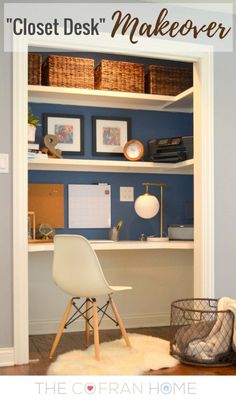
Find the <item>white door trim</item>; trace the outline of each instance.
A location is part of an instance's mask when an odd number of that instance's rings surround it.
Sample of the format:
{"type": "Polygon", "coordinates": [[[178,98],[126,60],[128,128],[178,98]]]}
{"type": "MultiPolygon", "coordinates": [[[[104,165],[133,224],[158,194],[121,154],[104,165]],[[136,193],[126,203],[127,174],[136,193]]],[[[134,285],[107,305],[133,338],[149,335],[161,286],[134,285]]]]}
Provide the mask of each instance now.
{"type": "Polygon", "coordinates": [[[194,84],[195,88],[194,95],[194,155],[194,195],[194,236],[195,240],[194,251],[194,293],[195,297],[214,297],[215,290],[214,289],[214,118],[213,120],[214,112],[213,73],[213,54],[210,49],[208,53],[202,54],[198,62],[194,64],[194,84]]]}
{"type": "MultiPolygon", "coordinates": [[[[161,58],[195,62],[194,70],[196,90],[194,97],[194,143],[196,156],[194,166],[195,243],[194,258],[194,296],[204,296],[209,297],[214,296],[214,198],[213,109],[213,56],[210,49],[208,50],[195,46],[193,52],[193,45],[180,44],[155,41],[155,48],[159,50],[155,52],[148,50],[144,43],[140,42],[140,46],[132,51],[124,46],[112,46],[112,51],[106,41],[106,45],[80,44],[78,49],[78,44],[61,44],[62,48],[69,51],[75,50],[85,50],[101,52],[131,54],[142,57],[161,58]]],[[[29,358],[28,343],[28,257],[27,246],[27,130],[27,103],[28,99],[27,88],[27,53],[16,52],[13,57],[13,201],[13,257],[14,293],[14,334],[15,364],[27,363],[29,358]]],[[[53,48],[53,42],[34,43],[42,46],[53,48]]],[[[57,47],[61,47],[57,42],[57,47]]]]}
{"type": "Polygon", "coordinates": [[[28,113],[27,109],[28,95],[27,91],[28,79],[28,66],[26,54],[19,52],[19,46],[23,43],[18,41],[14,43],[16,50],[13,54],[13,286],[14,330],[14,347],[15,351],[14,355],[16,364],[28,363],[29,346],[28,345],[28,247],[27,240],[28,236],[27,232],[28,190],[27,131],[27,125],[28,113]]]}

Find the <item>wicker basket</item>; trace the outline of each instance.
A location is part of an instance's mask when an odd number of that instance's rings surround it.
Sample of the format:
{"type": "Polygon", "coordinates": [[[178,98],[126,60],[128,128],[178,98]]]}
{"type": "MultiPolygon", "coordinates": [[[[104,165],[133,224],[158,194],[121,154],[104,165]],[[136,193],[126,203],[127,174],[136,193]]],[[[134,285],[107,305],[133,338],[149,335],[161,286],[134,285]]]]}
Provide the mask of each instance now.
{"type": "Polygon", "coordinates": [[[120,61],[116,61],[102,60],[95,70],[95,88],[103,90],[118,91],[143,93],[144,91],[145,74],[144,73],[144,65],[137,63],[126,62],[120,61]]]}
{"type": "Polygon", "coordinates": [[[182,67],[170,67],[159,65],[150,65],[149,70],[146,76],[146,92],[152,94],[166,95],[170,95],[174,96],[182,92],[187,89],[193,85],[193,77],[192,68],[182,67]]]}
{"type": "Polygon", "coordinates": [[[48,86],[69,87],[90,89],[94,89],[94,60],[86,58],[71,57],[65,56],[60,56],[50,55],[43,64],[43,84],[48,86]]]}
{"type": "Polygon", "coordinates": [[[231,310],[218,310],[218,299],[212,299],[196,298],[194,299],[184,299],[174,301],[171,306],[171,331],[170,354],[183,362],[195,365],[210,366],[217,366],[230,365],[236,363],[236,353],[233,348],[234,314],[231,310]]]}
{"type": "Polygon", "coordinates": [[[42,60],[42,56],[38,54],[30,53],[28,55],[28,84],[31,85],[41,85],[41,76],[42,60]]]}

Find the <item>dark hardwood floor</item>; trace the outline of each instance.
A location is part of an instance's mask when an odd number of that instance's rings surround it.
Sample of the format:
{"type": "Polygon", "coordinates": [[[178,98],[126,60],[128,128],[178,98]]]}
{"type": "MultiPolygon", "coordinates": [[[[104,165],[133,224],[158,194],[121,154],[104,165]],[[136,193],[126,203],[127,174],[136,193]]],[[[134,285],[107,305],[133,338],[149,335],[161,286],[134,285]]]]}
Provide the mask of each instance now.
{"type": "MultiPolygon", "coordinates": [[[[48,357],[49,352],[54,338],[54,334],[49,335],[38,335],[30,336],[29,342],[30,346],[30,363],[26,365],[20,365],[12,367],[6,367],[0,368],[0,375],[46,375],[49,366],[51,362],[48,357]]],[[[200,367],[181,364],[173,368],[163,369],[156,371],[150,371],[145,374],[150,375],[174,375],[178,376],[185,375],[236,375],[236,365],[225,367],[200,367]]],[[[64,333],[56,353],[55,358],[60,354],[64,353],[77,348],[83,349],[84,339],[84,333],[81,332],[77,333],[64,333]]],[[[155,327],[151,328],[129,329],[128,332],[133,332],[148,335],[150,335],[169,340],[169,327],[155,327]]],[[[120,330],[100,330],[100,342],[112,340],[120,337],[120,330]]]]}

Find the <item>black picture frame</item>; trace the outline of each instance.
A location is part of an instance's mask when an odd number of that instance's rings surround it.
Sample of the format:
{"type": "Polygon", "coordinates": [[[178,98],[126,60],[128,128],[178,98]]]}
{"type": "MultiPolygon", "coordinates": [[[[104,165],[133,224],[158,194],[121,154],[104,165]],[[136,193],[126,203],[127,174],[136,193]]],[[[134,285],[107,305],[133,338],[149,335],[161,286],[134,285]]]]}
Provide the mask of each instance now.
{"type": "Polygon", "coordinates": [[[61,139],[56,147],[64,153],[75,153],[79,155],[84,155],[84,117],[81,115],[68,114],[54,113],[43,113],[43,134],[44,136],[49,134],[56,135],[61,139]],[[64,136],[68,138],[63,142],[62,140],[64,136]],[[63,129],[63,125],[67,126],[67,130],[63,129]]]}
{"type": "Polygon", "coordinates": [[[123,149],[125,145],[131,138],[131,122],[130,118],[116,117],[92,116],[92,151],[94,156],[107,156],[109,157],[124,156],[123,149]]]}

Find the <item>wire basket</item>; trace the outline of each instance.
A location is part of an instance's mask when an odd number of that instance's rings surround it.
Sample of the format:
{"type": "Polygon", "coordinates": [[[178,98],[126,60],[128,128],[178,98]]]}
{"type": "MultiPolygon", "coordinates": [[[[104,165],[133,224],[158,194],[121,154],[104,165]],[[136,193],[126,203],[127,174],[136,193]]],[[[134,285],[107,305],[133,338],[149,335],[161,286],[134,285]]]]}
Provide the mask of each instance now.
{"type": "Polygon", "coordinates": [[[233,348],[234,316],[233,312],[229,310],[218,310],[218,299],[213,299],[195,298],[193,299],[184,299],[174,301],[171,305],[171,329],[170,354],[182,362],[196,365],[207,366],[224,366],[236,363],[236,353],[233,348]]]}

